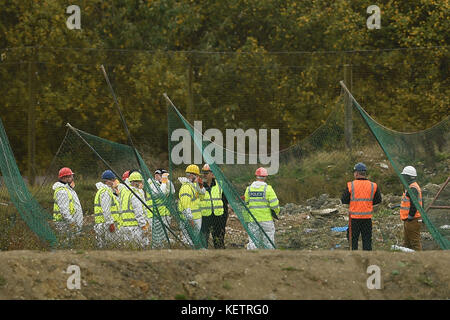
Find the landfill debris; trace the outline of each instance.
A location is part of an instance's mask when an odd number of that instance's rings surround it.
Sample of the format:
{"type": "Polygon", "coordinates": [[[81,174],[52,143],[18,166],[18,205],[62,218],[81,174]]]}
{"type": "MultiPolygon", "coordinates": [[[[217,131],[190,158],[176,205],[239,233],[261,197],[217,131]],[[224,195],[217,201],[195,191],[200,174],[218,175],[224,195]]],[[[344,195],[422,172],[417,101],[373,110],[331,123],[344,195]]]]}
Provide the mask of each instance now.
{"type": "Polygon", "coordinates": [[[396,245],[392,245],[391,248],[391,250],[406,252],[415,252],[415,250],[400,246],[396,245]]]}
{"type": "Polygon", "coordinates": [[[389,169],[389,166],[387,164],[383,163],[378,163],[379,166],[384,169],[389,169]]]}
{"type": "Polygon", "coordinates": [[[349,226],[344,226],[346,227],[335,227],[331,228],[332,231],[337,232],[342,232],[347,231],[348,227],[349,226]]]}
{"type": "Polygon", "coordinates": [[[450,229],[450,225],[443,225],[439,227],[442,229],[450,229]]]}

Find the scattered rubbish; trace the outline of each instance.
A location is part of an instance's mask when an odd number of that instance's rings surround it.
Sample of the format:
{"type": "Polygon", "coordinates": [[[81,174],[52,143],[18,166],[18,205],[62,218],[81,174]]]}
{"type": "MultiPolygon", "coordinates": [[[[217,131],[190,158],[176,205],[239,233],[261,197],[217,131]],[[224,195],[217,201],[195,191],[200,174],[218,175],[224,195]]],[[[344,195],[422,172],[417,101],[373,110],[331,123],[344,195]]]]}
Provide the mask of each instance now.
{"type": "Polygon", "coordinates": [[[378,163],[379,166],[384,169],[389,169],[389,166],[387,164],[383,163],[378,163]]]}
{"type": "Polygon", "coordinates": [[[396,245],[392,245],[391,248],[391,250],[396,250],[404,252],[415,252],[415,250],[400,246],[396,245]]]}
{"type": "Polygon", "coordinates": [[[331,228],[332,231],[337,232],[342,232],[347,231],[348,227],[349,226],[344,226],[346,227],[335,227],[331,228]]]}
{"type": "Polygon", "coordinates": [[[443,225],[439,227],[442,229],[450,229],[450,225],[443,225]]]}
{"type": "Polygon", "coordinates": [[[308,228],[304,230],[305,233],[309,233],[317,231],[317,229],[312,229],[308,228]]]}
{"type": "Polygon", "coordinates": [[[336,208],[328,208],[330,209],[315,210],[310,212],[313,214],[315,214],[323,216],[327,216],[338,212],[338,209],[336,208]]]}

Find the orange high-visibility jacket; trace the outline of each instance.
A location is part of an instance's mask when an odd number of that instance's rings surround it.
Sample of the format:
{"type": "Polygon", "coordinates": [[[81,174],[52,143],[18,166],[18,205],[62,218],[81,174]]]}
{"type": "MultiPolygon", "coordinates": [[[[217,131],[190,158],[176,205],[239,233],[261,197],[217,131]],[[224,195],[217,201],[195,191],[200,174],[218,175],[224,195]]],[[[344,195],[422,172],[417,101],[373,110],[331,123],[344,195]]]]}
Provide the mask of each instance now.
{"type": "MultiPolygon", "coordinates": [[[[402,196],[400,208],[400,216],[401,220],[404,220],[408,218],[409,213],[411,204],[411,200],[410,197],[406,196],[406,190],[405,190],[402,196]]],[[[422,193],[420,188],[416,181],[414,182],[409,185],[409,188],[415,188],[418,192],[418,200],[421,207],[422,205],[422,193]]],[[[415,218],[421,217],[419,210],[417,210],[414,217],[415,218]]]]}
{"type": "Polygon", "coordinates": [[[355,219],[367,219],[372,218],[373,210],[373,201],[377,188],[377,184],[368,180],[356,180],[347,183],[347,187],[351,196],[350,199],[349,208],[350,218],[355,219]]]}

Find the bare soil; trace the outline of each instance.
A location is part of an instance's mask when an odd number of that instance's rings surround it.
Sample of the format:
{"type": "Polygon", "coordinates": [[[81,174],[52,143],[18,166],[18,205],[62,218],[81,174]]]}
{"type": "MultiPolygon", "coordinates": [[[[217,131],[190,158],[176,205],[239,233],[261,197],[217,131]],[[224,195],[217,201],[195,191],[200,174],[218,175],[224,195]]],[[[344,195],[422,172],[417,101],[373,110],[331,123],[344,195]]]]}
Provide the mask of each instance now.
{"type": "Polygon", "coordinates": [[[450,251],[427,251],[410,253],[378,251],[371,252],[335,250],[264,250],[248,251],[236,249],[214,250],[168,250],[127,251],[14,251],[0,252],[0,299],[203,299],[248,299],[252,300],[291,299],[450,299],[450,251]],[[79,265],[81,273],[81,289],[67,289],[67,280],[72,275],[65,272],[70,265],[79,265]],[[367,280],[371,275],[366,271],[370,265],[379,266],[381,274],[381,289],[368,289],[367,280]]]}

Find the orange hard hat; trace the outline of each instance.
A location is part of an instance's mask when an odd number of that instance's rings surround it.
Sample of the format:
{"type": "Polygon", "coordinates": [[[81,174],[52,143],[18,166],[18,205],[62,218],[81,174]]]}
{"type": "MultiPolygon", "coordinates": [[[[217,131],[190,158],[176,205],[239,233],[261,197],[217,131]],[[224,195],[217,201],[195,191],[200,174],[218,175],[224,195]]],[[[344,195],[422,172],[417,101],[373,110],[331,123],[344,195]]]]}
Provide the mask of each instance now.
{"type": "Polygon", "coordinates": [[[70,168],[66,167],[62,168],[59,171],[58,177],[61,178],[65,176],[73,175],[74,174],[70,168]]]}
{"type": "Polygon", "coordinates": [[[268,175],[268,171],[265,168],[261,167],[257,169],[255,173],[256,176],[265,177],[269,176],[268,175]]]}
{"type": "Polygon", "coordinates": [[[126,180],[129,176],[129,172],[131,171],[127,170],[129,171],[125,171],[122,176],[122,180],[126,180]]]}
{"type": "Polygon", "coordinates": [[[211,171],[209,164],[204,164],[203,168],[202,166],[202,171],[211,171]]]}

